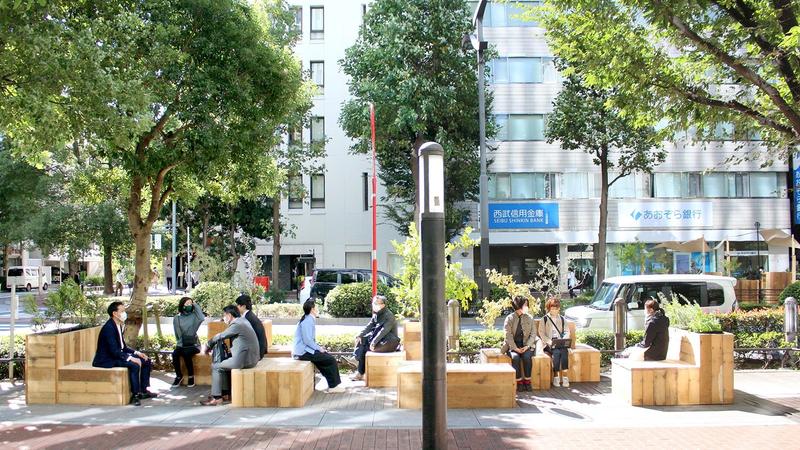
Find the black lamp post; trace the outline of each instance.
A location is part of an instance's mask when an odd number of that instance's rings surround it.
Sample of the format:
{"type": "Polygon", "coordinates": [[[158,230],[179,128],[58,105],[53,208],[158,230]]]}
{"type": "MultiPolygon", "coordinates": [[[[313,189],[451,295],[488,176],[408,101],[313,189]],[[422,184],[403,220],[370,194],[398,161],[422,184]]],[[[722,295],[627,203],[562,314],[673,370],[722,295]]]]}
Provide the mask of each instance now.
{"type": "Polygon", "coordinates": [[[444,198],[444,150],[437,142],[427,142],[419,149],[419,160],[421,263],[421,289],[422,345],[423,349],[422,366],[422,395],[423,449],[447,449],[446,431],[447,427],[446,419],[447,405],[446,391],[445,300],[445,257],[444,253],[445,235],[444,198]]]}
{"type": "Polygon", "coordinates": [[[757,220],[754,224],[756,232],[757,242],[757,271],[758,275],[757,292],[757,302],[761,302],[761,282],[762,274],[760,256],[760,234],[759,232],[760,224],[757,220]]]}

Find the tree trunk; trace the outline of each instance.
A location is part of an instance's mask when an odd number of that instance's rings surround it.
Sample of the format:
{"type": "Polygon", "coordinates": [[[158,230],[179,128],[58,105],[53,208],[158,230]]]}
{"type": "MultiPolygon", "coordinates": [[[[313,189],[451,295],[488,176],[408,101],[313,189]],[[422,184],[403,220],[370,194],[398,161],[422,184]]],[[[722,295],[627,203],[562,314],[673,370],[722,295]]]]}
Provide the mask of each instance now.
{"type": "Polygon", "coordinates": [[[418,231],[420,227],[419,219],[420,205],[420,195],[419,172],[419,149],[425,141],[424,137],[420,134],[418,134],[411,151],[411,159],[410,163],[411,167],[411,172],[414,184],[414,196],[413,221],[416,223],[418,231]]]}
{"type": "Polygon", "coordinates": [[[279,193],[273,200],[272,218],[273,232],[273,242],[272,261],[270,285],[270,290],[279,288],[278,279],[279,281],[280,265],[280,251],[281,247],[280,240],[281,236],[280,219],[280,207],[281,197],[279,193]]]}
{"type": "Polygon", "coordinates": [[[609,175],[608,158],[608,150],[604,148],[599,156],[601,169],[601,179],[600,214],[598,234],[598,242],[597,247],[594,252],[595,270],[594,285],[598,287],[605,277],[606,261],[606,256],[607,250],[606,246],[607,234],[608,208],[608,194],[609,186],[608,179],[609,175]]]}
{"type": "Polygon", "coordinates": [[[203,207],[203,214],[202,245],[204,250],[208,250],[210,244],[208,235],[209,233],[210,213],[207,207],[203,207]]]}
{"type": "Polygon", "coordinates": [[[127,310],[128,311],[125,332],[125,340],[131,345],[133,345],[142,325],[142,310],[146,305],[148,290],[152,273],[150,267],[150,233],[152,224],[130,224],[135,244],[135,273],[132,297],[130,305],[127,310]]]}
{"type": "Polygon", "coordinates": [[[104,279],[104,293],[108,295],[114,293],[113,281],[112,254],[113,248],[109,245],[105,244],[103,247],[103,257],[104,279]]]}
{"type": "Polygon", "coordinates": [[[231,207],[228,208],[229,216],[229,231],[230,249],[232,261],[231,266],[231,272],[235,274],[238,266],[238,262],[239,256],[236,247],[235,233],[236,231],[236,225],[233,220],[233,212],[231,207]]]}

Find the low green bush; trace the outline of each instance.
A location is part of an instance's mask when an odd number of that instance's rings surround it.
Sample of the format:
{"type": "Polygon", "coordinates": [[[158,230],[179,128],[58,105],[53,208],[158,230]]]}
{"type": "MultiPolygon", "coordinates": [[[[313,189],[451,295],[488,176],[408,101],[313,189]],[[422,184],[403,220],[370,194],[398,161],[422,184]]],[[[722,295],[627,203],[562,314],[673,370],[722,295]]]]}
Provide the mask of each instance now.
{"type": "Polygon", "coordinates": [[[771,331],[772,332],[756,333],[737,333],[735,336],[735,342],[734,347],[739,348],[792,348],[793,346],[791,342],[786,342],[784,333],[771,331]]]}
{"type": "MultiPolygon", "coordinates": [[[[345,334],[329,335],[317,335],[316,340],[318,344],[326,349],[330,352],[352,352],[354,348],[355,333],[343,333],[345,334]]],[[[273,341],[272,345],[291,345],[293,342],[293,336],[278,334],[273,336],[273,341]]]]}
{"type": "Polygon", "coordinates": [[[177,307],[182,296],[178,295],[169,295],[165,296],[149,296],[147,299],[147,304],[152,305],[150,310],[153,312],[157,312],[161,317],[173,317],[178,314],[177,307]]]}
{"type": "Polygon", "coordinates": [[[291,303],[277,303],[275,304],[266,304],[254,305],[254,310],[259,317],[274,318],[295,318],[299,319],[303,314],[302,305],[291,303]]]}
{"type": "MultiPolygon", "coordinates": [[[[25,336],[17,334],[14,339],[15,343],[15,348],[14,357],[19,357],[24,358],[25,354],[25,336]]],[[[9,358],[13,356],[10,354],[10,336],[6,335],[0,337],[0,358],[9,358]]],[[[24,370],[25,368],[24,361],[14,363],[14,373],[15,379],[19,379],[24,378],[24,370]]],[[[8,376],[8,363],[3,361],[0,365],[0,379],[6,379],[8,376]]]]}
{"type": "Polygon", "coordinates": [[[782,309],[765,309],[749,311],[735,311],[730,313],[720,314],[716,314],[723,331],[735,334],[742,333],[783,332],[784,320],[784,313],[782,309]]]}
{"type": "Polygon", "coordinates": [[[87,285],[98,286],[104,286],[105,281],[103,276],[97,275],[93,276],[86,277],[83,281],[83,284],[87,285]]]}
{"type": "Polygon", "coordinates": [[[477,352],[482,348],[501,348],[505,335],[504,330],[488,329],[489,330],[475,331],[466,331],[461,333],[459,340],[460,350],[463,352],[477,352]]]}
{"type": "Polygon", "coordinates": [[[229,304],[233,304],[239,293],[230,283],[222,282],[201,282],[191,293],[191,297],[202,306],[206,316],[217,317],[222,316],[222,309],[229,304]]]}
{"type": "Polygon", "coordinates": [[[705,313],[697,303],[692,303],[683,296],[678,296],[673,293],[670,299],[661,293],[658,293],[661,305],[670,321],[670,326],[689,331],[699,333],[718,332],[723,330],[718,317],[712,314],[705,313]]]}
{"type": "Polygon", "coordinates": [[[272,288],[264,294],[265,299],[267,303],[274,304],[286,303],[288,300],[288,293],[287,291],[275,288],[272,288]]]}
{"type": "Polygon", "coordinates": [[[798,301],[800,301],[800,280],[790,284],[779,294],[778,300],[780,305],[783,305],[786,298],[790,297],[794,297],[798,301]]]}
{"type": "MultiPolygon", "coordinates": [[[[615,337],[614,332],[610,330],[589,329],[587,330],[578,330],[576,333],[576,339],[578,343],[586,344],[599,350],[615,350],[615,337]]],[[[631,346],[643,340],[644,334],[644,330],[631,330],[626,333],[626,346],[631,346]]],[[[613,354],[604,352],[601,356],[601,365],[605,365],[609,364],[613,354]]]]}
{"type": "MultiPolygon", "coordinates": [[[[371,283],[351,283],[339,285],[329,292],[325,299],[325,311],[333,317],[339,318],[346,317],[370,317],[372,314],[371,304],[372,292],[372,287],[371,283]]],[[[397,313],[399,309],[395,296],[389,287],[379,283],[378,286],[378,293],[387,297],[387,307],[391,311],[397,313]]]]}

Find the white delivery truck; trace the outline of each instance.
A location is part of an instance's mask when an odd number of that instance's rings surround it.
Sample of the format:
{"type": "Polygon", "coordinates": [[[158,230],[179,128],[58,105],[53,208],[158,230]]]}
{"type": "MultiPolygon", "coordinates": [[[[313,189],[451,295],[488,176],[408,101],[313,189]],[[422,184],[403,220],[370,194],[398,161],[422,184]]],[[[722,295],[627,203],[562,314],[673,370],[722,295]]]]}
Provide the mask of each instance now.
{"type": "Polygon", "coordinates": [[[25,289],[28,291],[39,288],[41,281],[41,288],[46,291],[51,283],[51,268],[44,266],[12,266],[7,271],[6,283],[9,289],[14,285],[19,289],[25,289]]]}

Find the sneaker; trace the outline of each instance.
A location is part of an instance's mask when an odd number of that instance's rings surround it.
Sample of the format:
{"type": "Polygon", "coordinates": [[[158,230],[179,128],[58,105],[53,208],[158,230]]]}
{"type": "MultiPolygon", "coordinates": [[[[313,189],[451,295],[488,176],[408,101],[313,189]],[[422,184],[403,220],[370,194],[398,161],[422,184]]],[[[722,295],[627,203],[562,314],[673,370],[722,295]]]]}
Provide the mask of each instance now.
{"type": "Polygon", "coordinates": [[[554,377],[553,382],[553,386],[555,387],[559,387],[560,385],[560,378],[558,377],[554,377]]]}
{"type": "Polygon", "coordinates": [[[194,387],[195,385],[195,381],[193,376],[189,376],[188,379],[187,387],[194,387]]]}
{"type": "Polygon", "coordinates": [[[173,387],[179,386],[181,384],[183,377],[180,377],[176,376],[172,384],[173,387]]]}
{"type": "Polygon", "coordinates": [[[326,393],[333,394],[342,393],[346,392],[346,391],[345,387],[341,384],[340,384],[336,386],[337,387],[327,389],[326,393]]]}
{"type": "Polygon", "coordinates": [[[532,392],[532,386],[529,382],[528,384],[525,384],[525,390],[529,392],[532,392]]]}
{"type": "Polygon", "coordinates": [[[362,381],[364,378],[363,374],[357,372],[349,378],[353,381],[362,381]]]}
{"type": "Polygon", "coordinates": [[[141,403],[137,395],[132,395],[129,403],[135,406],[141,406],[141,403]]]}
{"type": "Polygon", "coordinates": [[[564,378],[563,376],[562,385],[564,387],[569,387],[569,379],[565,376],[564,378]]]}
{"type": "Polygon", "coordinates": [[[516,390],[517,392],[521,392],[525,391],[525,388],[523,384],[521,383],[517,383],[516,386],[516,390]]]}

